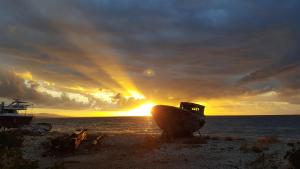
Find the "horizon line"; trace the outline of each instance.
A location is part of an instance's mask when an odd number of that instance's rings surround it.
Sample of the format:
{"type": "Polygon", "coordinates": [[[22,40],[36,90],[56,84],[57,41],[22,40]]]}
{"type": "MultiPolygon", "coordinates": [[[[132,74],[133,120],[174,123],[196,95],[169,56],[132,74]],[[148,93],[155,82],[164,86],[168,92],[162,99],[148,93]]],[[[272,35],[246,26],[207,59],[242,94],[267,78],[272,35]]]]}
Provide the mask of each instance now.
{"type": "MultiPolygon", "coordinates": [[[[66,116],[60,115],[46,116],[32,115],[36,118],[112,118],[129,117],[127,118],[134,117],[153,117],[151,116],[66,116]]],[[[205,115],[205,117],[245,117],[262,116],[300,116],[300,114],[260,114],[258,115],[205,115]]]]}

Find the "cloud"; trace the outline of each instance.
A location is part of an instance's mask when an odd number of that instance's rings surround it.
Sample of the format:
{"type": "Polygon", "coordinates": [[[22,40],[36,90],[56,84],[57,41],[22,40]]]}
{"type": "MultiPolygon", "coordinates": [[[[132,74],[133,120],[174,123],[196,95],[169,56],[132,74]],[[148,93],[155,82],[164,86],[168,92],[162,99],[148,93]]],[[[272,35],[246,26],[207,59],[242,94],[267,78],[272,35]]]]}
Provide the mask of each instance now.
{"type": "Polygon", "coordinates": [[[25,80],[19,77],[12,71],[7,71],[0,69],[0,95],[2,98],[13,99],[20,99],[32,102],[36,104],[35,107],[53,108],[70,109],[78,110],[82,109],[101,110],[109,111],[114,110],[121,109],[125,109],[130,107],[134,104],[141,102],[132,98],[126,99],[119,94],[118,97],[112,96],[114,103],[108,102],[92,96],[91,94],[64,92],[57,92],[58,94],[53,95],[54,90],[48,90],[44,88],[40,91],[41,83],[33,80],[25,80]],[[87,101],[83,101],[79,99],[77,99],[81,97],[87,99],[87,101]]]}
{"type": "Polygon", "coordinates": [[[89,106],[71,99],[65,95],[61,95],[60,97],[54,97],[49,94],[45,93],[38,92],[36,89],[37,89],[39,85],[37,82],[33,81],[28,81],[26,86],[25,82],[22,78],[18,77],[12,72],[5,71],[0,69],[0,96],[5,98],[12,99],[22,99],[33,102],[39,106],[45,107],[64,108],[86,108],[89,106]]]}
{"type": "Polygon", "coordinates": [[[290,64],[292,65],[287,65],[282,67],[276,68],[277,67],[273,67],[266,69],[264,69],[253,72],[246,76],[242,78],[239,82],[242,83],[247,83],[260,81],[265,80],[269,78],[274,78],[274,77],[282,75],[287,74],[297,69],[299,69],[300,65],[298,64],[290,64]]]}
{"type": "MultiPolygon", "coordinates": [[[[52,82],[56,84],[56,88],[64,92],[75,92],[89,98],[91,103],[94,98],[82,91],[72,90],[65,86],[79,86],[83,88],[98,88],[112,91],[123,96],[127,94],[130,87],[140,91],[149,99],[166,102],[173,98],[172,102],[186,100],[232,97],[243,95],[254,95],[270,91],[275,91],[281,94],[290,103],[294,99],[288,97],[287,91],[299,91],[299,63],[300,25],[298,19],[300,15],[298,1],[290,0],[278,3],[269,0],[257,1],[196,1],[192,0],[181,2],[173,0],[169,1],[104,0],[96,1],[60,1],[42,2],[35,0],[28,1],[0,1],[0,31],[5,33],[0,34],[0,66],[7,70],[13,68],[22,71],[30,71],[36,79],[52,82]],[[144,76],[147,69],[156,73],[150,76],[144,76]]],[[[35,90],[22,87],[22,80],[14,80],[18,96],[27,96],[32,99],[41,97],[35,90]]],[[[123,105],[137,103],[126,100],[119,101],[123,105]]],[[[111,107],[111,105],[96,103],[99,105],[111,107]]],[[[71,99],[62,101],[72,103],[71,99]]],[[[2,91],[4,96],[9,93],[2,91]]],[[[64,105],[70,107],[75,105],[64,105]]]]}

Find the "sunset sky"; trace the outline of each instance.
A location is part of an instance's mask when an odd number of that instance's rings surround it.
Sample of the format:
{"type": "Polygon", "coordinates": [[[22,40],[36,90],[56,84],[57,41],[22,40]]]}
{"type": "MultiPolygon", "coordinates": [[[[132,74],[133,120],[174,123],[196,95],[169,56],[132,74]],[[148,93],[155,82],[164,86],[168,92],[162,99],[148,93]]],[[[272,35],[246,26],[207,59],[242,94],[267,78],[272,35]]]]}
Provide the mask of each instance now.
{"type": "Polygon", "coordinates": [[[188,101],[206,105],[206,115],[227,115],[300,114],[300,1],[296,0],[277,1],[271,0],[244,1],[238,0],[188,0],[182,1],[166,0],[40,0],[0,0],[0,100],[7,101],[14,98],[18,98],[34,103],[34,113],[48,113],[69,116],[104,116],[149,115],[149,111],[154,104],[167,104],[178,106],[180,101],[188,101]]]}

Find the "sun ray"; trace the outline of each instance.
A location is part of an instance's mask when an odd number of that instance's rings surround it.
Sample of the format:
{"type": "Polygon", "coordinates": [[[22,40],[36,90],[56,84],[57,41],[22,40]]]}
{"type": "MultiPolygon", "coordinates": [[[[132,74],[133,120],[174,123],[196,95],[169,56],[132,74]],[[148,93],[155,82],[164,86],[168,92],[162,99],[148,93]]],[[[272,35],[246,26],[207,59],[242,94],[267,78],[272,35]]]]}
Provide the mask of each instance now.
{"type": "Polygon", "coordinates": [[[149,102],[144,104],[143,104],[138,107],[128,111],[125,113],[129,116],[151,116],[151,110],[152,108],[155,104],[151,102],[149,102]]]}

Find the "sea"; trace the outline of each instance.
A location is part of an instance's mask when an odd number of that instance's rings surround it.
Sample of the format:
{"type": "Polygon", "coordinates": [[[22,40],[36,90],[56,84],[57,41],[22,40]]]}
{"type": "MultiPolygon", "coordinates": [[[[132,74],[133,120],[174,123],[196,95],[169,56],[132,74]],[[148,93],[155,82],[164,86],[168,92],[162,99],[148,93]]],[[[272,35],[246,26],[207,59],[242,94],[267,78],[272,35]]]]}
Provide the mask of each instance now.
{"type": "MultiPolygon", "coordinates": [[[[283,139],[300,139],[300,116],[294,116],[289,116],[210,116],[206,117],[206,125],[199,131],[203,135],[229,137],[252,138],[271,136],[283,139]]],[[[146,134],[160,134],[161,132],[152,117],[102,117],[100,118],[35,118],[33,122],[51,123],[53,127],[52,131],[63,132],[71,132],[77,129],[88,129],[88,132],[93,133],[123,133],[146,134]]]]}

